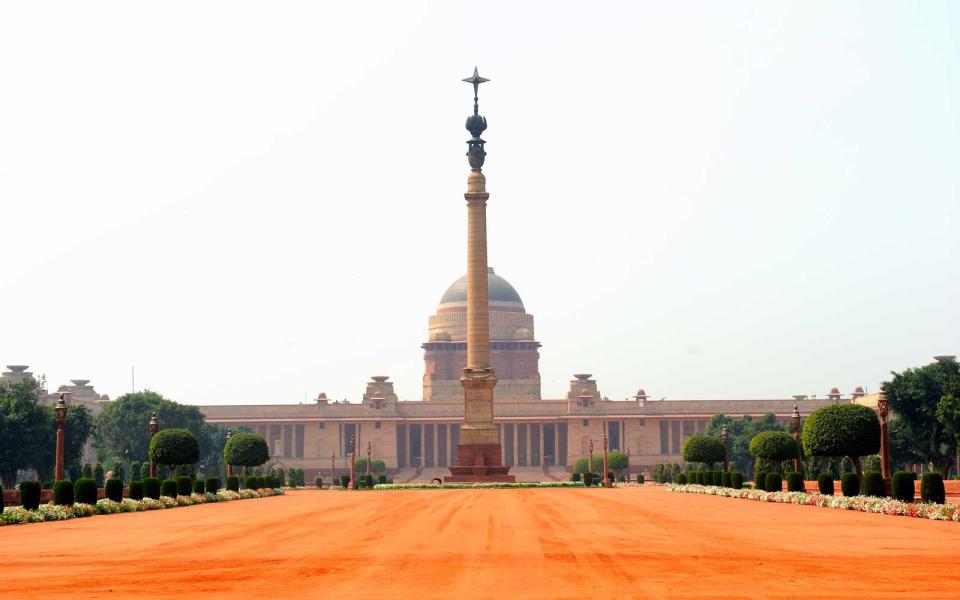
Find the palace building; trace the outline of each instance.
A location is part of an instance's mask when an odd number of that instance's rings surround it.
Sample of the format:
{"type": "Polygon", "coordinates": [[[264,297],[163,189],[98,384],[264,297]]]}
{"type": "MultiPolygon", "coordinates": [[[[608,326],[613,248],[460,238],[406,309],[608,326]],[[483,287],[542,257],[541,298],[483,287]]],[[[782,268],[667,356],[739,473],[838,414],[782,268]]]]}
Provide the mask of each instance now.
{"type": "MultiPolygon", "coordinates": [[[[542,480],[546,477],[564,477],[578,457],[587,456],[591,439],[599,455],[604,431],[610,448],[630,453],[631,472],[650,472],[656,463],[682,462],[681,449],[687,437],[704,430],[710,417],[721,413],[733,417],[772,414],[786,421],[797,405],[802,416],[826,404],[851,401],[864,396],[862,388],[843,396],[835,387],[822,398],[794,397],[759,400],[653,400],[641,389],[628,401],[606,400],[590,374],[574,374],[565,397],[542,399],[539,370],[539,343],[535,339],[534,315],[527,313],[518,291],[504,278],[489,268],[490,363],[497,375],[494,397],[495,422],[500,434],[504,462],[520,480],[542,480]]],[[[443,477],[455,460],[464,407],[460,376],[466,364],[466,278],[460,278],[448,287],[429,322],[424,351],[423,398],[415,400],[399,400],[387,375],[372,376],[359,403],[332,402],[321,393],[312,404],[221,405],[200,407],[211,423],[247,427],[267,438],[274,466],[303,467],[308,477],[329,475],[332,463],[341,474],[345,468],[351,438],[355,438],[357,455],[364,456],[369,441],[373,457],[383,459],[398,479],[443,477]]]]}

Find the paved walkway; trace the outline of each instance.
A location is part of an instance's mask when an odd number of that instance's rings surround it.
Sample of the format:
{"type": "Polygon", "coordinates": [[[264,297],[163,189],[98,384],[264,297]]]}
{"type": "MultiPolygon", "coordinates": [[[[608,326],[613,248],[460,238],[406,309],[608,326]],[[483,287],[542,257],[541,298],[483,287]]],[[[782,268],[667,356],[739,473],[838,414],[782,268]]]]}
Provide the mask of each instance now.
{"type": "Polygon", "coordinates": [[[602,598],[663,597],[686,598],[960,598],[960,524],[665,492],[662,487],[647,488],[572,490],[300,491],[280,497],[13,527],[0,527],[0,596],[4,598],[353,598],[437,597],[442,598],[602,598]]]}

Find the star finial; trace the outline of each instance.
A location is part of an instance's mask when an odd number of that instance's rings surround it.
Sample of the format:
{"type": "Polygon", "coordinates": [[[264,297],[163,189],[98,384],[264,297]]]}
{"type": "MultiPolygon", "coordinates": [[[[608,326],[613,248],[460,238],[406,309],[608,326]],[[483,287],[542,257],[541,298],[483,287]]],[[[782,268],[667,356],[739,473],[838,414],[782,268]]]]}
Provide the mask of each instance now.
{"type": "Polygon", "coordinates": [[[474,100],[475,104],[474,108],[475,114],[478,114],[478,89],[480,84],[491,80],[479,76],[479,75],[476,65],[472,76],[461,80],[464,82],[471,83],[474,88],[474,100]]]}

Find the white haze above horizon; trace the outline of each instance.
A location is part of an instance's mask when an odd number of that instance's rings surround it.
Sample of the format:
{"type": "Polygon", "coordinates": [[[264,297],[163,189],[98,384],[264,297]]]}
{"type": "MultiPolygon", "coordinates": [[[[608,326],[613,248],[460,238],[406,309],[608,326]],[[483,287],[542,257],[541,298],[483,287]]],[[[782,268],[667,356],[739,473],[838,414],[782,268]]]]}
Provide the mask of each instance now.
{"type": "Polygon", "coordinates": [[[465,119],[471,111],[471,88],[459,81],[479,65],[481,113],[487,116],[489,263],[517,288],[536,324],[544,398],[562,398],[573,373],[593,373],[604,395],[620,400],[642,387],[654,398],[759,398],[876,388],[889,372],[926,363],[935,355],[960,353],[960,5],[948,2],[484,3],[8,2],[0,3],[0,310],[0,364],[27,364],[54,389],[72,378],[88,378],[98,391],[116,398],[136,385],[188,404],[295,403],[318,394],[358,401],[370,374],[390,374],[402,399],[420,399],[427,320],[447,286],[465,272],[465,119]]]}

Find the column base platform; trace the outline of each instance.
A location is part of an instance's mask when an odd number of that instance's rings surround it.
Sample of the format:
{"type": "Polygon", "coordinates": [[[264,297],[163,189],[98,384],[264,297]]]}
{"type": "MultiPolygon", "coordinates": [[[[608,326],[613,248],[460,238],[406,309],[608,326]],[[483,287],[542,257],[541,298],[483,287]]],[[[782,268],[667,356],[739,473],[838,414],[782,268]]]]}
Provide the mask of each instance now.
{"type": "Polygon", "coordinates": [[[451,475],[444,477],[444,483],[479,483],[498,482],[511,483],[515,482],[515,476],[509,474],[510,467],[501,463],[502,452],[500,443],[487,443],[485,444],[460,444],[457,448],[457,459],[458,465],[449,467],[451,475]]]}

